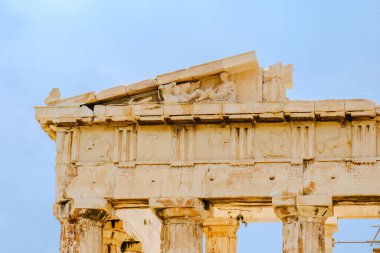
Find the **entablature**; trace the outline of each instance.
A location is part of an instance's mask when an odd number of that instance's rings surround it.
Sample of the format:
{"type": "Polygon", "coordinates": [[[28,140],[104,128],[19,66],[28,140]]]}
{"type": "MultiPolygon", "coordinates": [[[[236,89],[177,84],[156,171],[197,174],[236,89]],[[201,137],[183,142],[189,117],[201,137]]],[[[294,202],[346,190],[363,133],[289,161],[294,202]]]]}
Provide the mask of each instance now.
{"type": "Polygon", "coordinates": [[[358,120],[338,122],[334,121],[303,121],[281,122],[230,123],[222,124],[171,124],[159,125],[119,124],[67,126],[54,126],[58,153],[57,160],[57,166],[68,164],[79,166],[93,165],[98,166],[113,164],[123,168],[142,166],[163,165],[173,167],[192,167],[196,165],[219,164],[227,164],[233,166],[248,166],[258,164],[284,163],[289,164],[300,164],[314,162],[343,162],[355,164],[372,164],[380,160],[380,123],[374,119],[370,120],[358,120]]]}
{"type": "Polygon", "coordinates": [[[153,199],[185,198],[201,200],[220,210],[224,208],[249,209],[272,207],[272,196],[328,195],[337,207],[358,203],[377,206],[380,194],[378,184],[380,176],[380,108],[374,101],[361,99],[303,101],[286,98],[286,90],[293,87],[292,65],[275,64],[266,68],[259,67],[254,51],[160,75],[154,78],[126,86],[122,85],[102,91],[97,94],[93,92],[61,100],[58,89],[53,89],[46,101],[47,106],[36,107],[36,118],[43,128],[56,143],[57,202],[73,201],[85,205],[107,202],[117,209],[152,207],[153,199]]]}
{"type": "Polygon", "coordinates": [[[377,120],[377,115],[380,115],[380,111],[372,100],[335,100],[301,101],[267,102],[237,103],[210,103],[190,104],[172,103],[168,104],[156,103],[150,103],[131,105],[96,105],[93,110],[86,106],[62,107],[48,106],[36,107],[36,119],[43,125],[65,125],[69,126],[99,124],[119,123],[132,124],[187,124],[247,122],[253,123],[260,122],[312,121],[329,121],[360,120],[366,119],[371,120],[377,120]]]}

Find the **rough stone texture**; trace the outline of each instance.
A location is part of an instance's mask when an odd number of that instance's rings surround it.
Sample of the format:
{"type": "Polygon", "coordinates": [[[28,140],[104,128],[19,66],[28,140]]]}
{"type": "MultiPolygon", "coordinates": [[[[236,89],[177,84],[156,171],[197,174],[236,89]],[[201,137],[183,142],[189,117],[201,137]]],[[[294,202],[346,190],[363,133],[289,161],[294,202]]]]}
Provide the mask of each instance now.
{"type": "Polygon", "coordinates": [[[201,224],[199,219],[199,215],[198,211],[192,208],[166,208],[159,211],[159,215],[163,220],[163,225],[161,233],[161,253],[181,253],[185,252],[198,253],[202,253],[202,235],[201,224]]]}
{"type": "MultiPolygon", "coordinates": [[[[163,237],[161,252],[201,252],[201,224],[206,218],[204,229],[209,235],[209,251],[222,252],[224,243],[234,245],[233,233],[223,238],[212,237],[212,231],[218,231],[218,226],[207,225],[207,219],[242,219],[246,222],[283,220],[284,224],[284,252],[325,252],[324,220],[333,212],[336,218],[379,218],[380,202],[380,107],[370,100],[358,99],[343,100],[293,101],[286,98],[286,89],[293,87],[292,65],[275,64],[267,68],[259,67],[254,51],[168,73],[127,86],[123,85],[104,90],[97,94],[89,93],[62,100],[58,89],[54,89],[46,100],[47,106],[36,106],[36,118],[45,132],[56,142],[56,215],[62,224],[62,244],[65,251],[97,252],[103,234],[92,225],[83,225],[81,219],[107,224],[112,220],[124,221],[122,230],[114,231],[125,237],[117,241],[104,232],[104,245],[126,245],[126,240],[133,239],[139,247],[132,250],[159,253],[160,233],[163,237]],[[98,210],[103,216],[99,217],[89,210],[98,210]],[[162,220],[153,218],[152,209],[162,220]],[[322,215],[321,210],[329,211],[322,215]],[[176,215],[170,214],[175,209],[176,215]]],[[[326,235],[326,244],[331,246],[331,235],[326,235]]],[[[111,246],[110,251],[119,248],[111,246]]]]}
{"type": "Polygon", "coordinates": [[[283,222],[283,253],[325,253],[325,221],[329,215],[331,215],[329,207],[313,206],[280,206],[275,208],[276,213],[283,222]]]}
{"type": "Polygon", "coordinates": [[[102,229],[103,223],[86,219],[79,219],[71,223],[68,221],[64,222],[61,227],[60,253],[103,253],[102,229]]]}
{"type": "Polygon", "coordinates": [[[147,209],[120,209],[116,211],[116,216],[123,220],[123,228],[126,233],[135,239],[142,241],[142,251],[147,253],[152,252],[160,252],[160,245],[161,222],[155,214],[151,210],[147,209]]]}
{"type": "Polygon", "coordinates": [[[338,225],[337,218],[335,217],[331,217],[327,219],[325,223],[325,253],[333,253],[334,244],[334,240],[333,236],[338,230],[338,225]]]}
{"type": "Polygon", "coordinates": [[[328,196],[310,196],[279,196],[272,199],[276,215],[280,218],[283,223],[283,253],[325,253],[325,222],[327,218],[333,215],[332,202],[332,198],[328,196]]]}
{"type": "Polygon", "coordinates": [[[236,219],[214,218],[208,218],[203,223],[203,232],[205,233],[206,243],[206,252],[213,253],[237,253],[237,239],[236,234],[239,227],[239,223],[236,219]]]}

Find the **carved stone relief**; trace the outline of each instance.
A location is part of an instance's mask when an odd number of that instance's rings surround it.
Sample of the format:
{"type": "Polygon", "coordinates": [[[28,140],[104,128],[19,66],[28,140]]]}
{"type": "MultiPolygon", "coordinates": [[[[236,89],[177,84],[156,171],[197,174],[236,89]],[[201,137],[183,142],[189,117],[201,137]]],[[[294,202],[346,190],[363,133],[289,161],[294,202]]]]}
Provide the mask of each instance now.
{"type": "Polygon", "coordinates": [[[326,122],[322,123],[317,123],[316,132],[316,158],[330,158],[347,157],[351,157],[351,126],[347,124],[348,125],[342,125],[336,122],[326,122]]]}
{"type": "Polygon", "coordinates": [[[216,88],[208,87],[203,90],[200,86],[200,81],[196,82],[190,82],[178,84],[175,82],[159,86],[159,92],[160,96],[164,103],[181,103],[204,102],[237,102],[237,95],[236,86],[234,82],[229,80],[227,72],[223,72],[219,74],[221,82],[216,88]]]}
{"type": "Polygon", "coordinates": [[[139,134],[137,140],[137,160],[142,161],[171,161],[171,128],[167,126],[139,126],[138,130],[139,134]]]}
{"type": "Polygon", "coordinates": [[[79,158],[80,162],[110,162],[112,159],[112,140],[113,134],[111,129],[103,129],[93,130],[92,128],[90,132],[86,130],[81,131],[80,151],[79,158]]]}
{"type": "Polygon", "coordinates": [[[287,83],[291,83],[292,75],[291,69],[292,69],[291,65],[283,65],[281,63],[270,66],[268,69],[263,69],[262,73],[263,75],[263,88],[262,86],[263,94],[263,101],[286,101],[286,89],[289,84],[287,83]]]}
{"type": "Polygon", "coordinates": [[[195,140],[196,138],[195,156],[196,160],[221,160],[229,158],[230,146],[230,128],[228,127],[200,125],[196,127],[196,133],[195,140]]]}
{"type": "Polygon", "coordinates": [[[255,127],[255,158],[283,158],[290,157],[290,128],[285,125],[278,124],[276,128],[275,124],[263,124],[255,127]]]}

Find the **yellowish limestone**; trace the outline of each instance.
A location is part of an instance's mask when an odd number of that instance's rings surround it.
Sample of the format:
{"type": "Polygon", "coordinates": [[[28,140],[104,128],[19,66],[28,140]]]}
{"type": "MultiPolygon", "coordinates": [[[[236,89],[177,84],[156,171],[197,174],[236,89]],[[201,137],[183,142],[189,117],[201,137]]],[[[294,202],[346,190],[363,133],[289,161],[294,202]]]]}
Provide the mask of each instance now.
{"type": "Polygon", "coordinates": [[[90,93],[62,99],[58,89],[53,89],[45,101],[47,106],[36,106],[36,118],[44,130],[56,143],[56,195],[55,214],[61,223],[61,241],[60,252],[101,253],[137,252],[154,253],[202,252],[202,230],[206,236],[206,252],[236,252],[236,232],[240,222],[283,221],[283,253],[314,253],[331,252],[336,218],[379,218],[380,210],[380,106],[369,100],[320,100],[316,101],[288,100],[285,89],[293,88],[292,65],[275,64],[266,68],[259,67],[254,51],[159,75],[154,78],[128,85],[121,85],[95,93],[90,93]]]}

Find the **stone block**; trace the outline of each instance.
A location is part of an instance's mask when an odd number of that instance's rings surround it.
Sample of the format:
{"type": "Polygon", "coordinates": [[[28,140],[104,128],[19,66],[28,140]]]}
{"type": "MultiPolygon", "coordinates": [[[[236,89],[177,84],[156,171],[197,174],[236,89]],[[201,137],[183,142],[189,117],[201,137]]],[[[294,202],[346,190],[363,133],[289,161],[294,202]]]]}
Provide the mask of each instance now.
{"type": "Polygon", "coordinates": [[[163,116],[163,107],[161,104],[151,103],[149,104],[142,104],[134,105],[132,111],[133,111],[133,115],[140,116],[163,116]]]}
{"type": "Polygon", "coordinates": [[[158,85],[157,81],[153,79],[149,79],[142,81],[126,86],[125,85],[126,92],[128,96],[146,92],[151,91],[157,89],[158,85]]]}
{"type": "Polygon", "coordinates": [[[206,104],[194,104],[193,107],[193,111],[194,115],[222,115],[223,111],[223,104],[219,103],[208,103],[206,104]]]}
{"type": "Polygon", "coordinates": [[[166,84],[172,82],[181,82],[188,81],[192,80],[189,69],[181,69],[183,70],[179,70],[157,76],[156,78],[158,85],[166,84]]]}
{"type": "Polygon", "coordinates": [[[315,111],[318,112],[331,112],[344,111],[345,109],[345,101],[343,100],[317,100],[319,101],[315,101],[315,111]]]}
{"type": "Polygon", "coordinates": [[[223,106],[223,110],[224,114],[228,115],[235,114],[249,114],[253,113],[252,103],[224,103],[223,106]]]}
{"type": "Polygon", "coordinates": [[[104,90],[103,90],[96,95],[97,100],[100,101],[107,101],[121,98],[127,96],[127,94],[125,86],[121,85],[119,86],[114,87],[104,90]]]}
{"type": "Polygon", "coordinates": [[[284,103],[282,102],[254,102],[256,103],[252,103],[253,111],[255,113],[274,113],[283,112],[284,110],[284,103]]]}
{"type": "Polygon", "coordinates": [[[79,106],[85,104],[95,103],[97,101],[96,96],[94,92],[91,92],[87,93],[64,99],[61,100],[53,106],[79,106]]]}
{"type": "Polygon", "coordinates": [[[272,205],[275,206],[295,206],[296,204],[296,196],[275,196],[273,197],[272,198],[272,205]]]}
{"type": "Polygon", "coordinates": [[[46,119],[46,120],[61,119],[66,119],[70,118],[76,120],[74,119],[92,118],[94,114],[92,110],[85,106],[79,107],[76,106],[72,107],[36,107],[36,112],[35,116],[37,120],[41,120],[46,119]]]}
{"type": "Polygon", "coordinates": [[[201,200],[197,198],[182,198],[178,197],[176,198],[150,198],[149,201],[149,206],[152,208],[175,208],[179,207],[186,208],[201,208],[203,205],[201,200]]]}
{"type": "Polygon", "coordinates": [[[284,112],[287,113],[298,113],[313,112],[314,114],[314,101],[288,101],[284,103],[284,112]]]}
{"type": "Polygon", "coordinates": [[[345,108],[346,114],[350,115],[355,118],[362,118],[375,117],[376,115],[376,106],[375,102],[368,100],[356,99],[358,100],[346,100],[345,103],[345,108]]]}
{"type": "Polygon", "coordinates": [[[132,106],[124,105],[119,105],[111,106],[113,105],[108,105],[107,107],[106,105],[105,115],[107,119],[111,119],[113,121],[133,121],[133,119],[132,106]]]}
{"type": "Polygon", "coordinates": [[[256,57],[255,51],[251,51],[249,52],[225,58],[222,59],[223,70],[229,73],[233,73],[237,71],[245,71],[249,69],[257,68],[259,67],[257,58],[256,57]]]}
{"type": "Polygon", "coordinates": [[[325,195],[301,195],[296,197],[296,205],[299,206],[331,206],[333,205],[332,198],[331,196],[325,195]]]}
{"type": "Polygon", "coordinates": [[[164,104],[164,113],[165,117],[175,116],[179,116],[192,115],[193,113],[193,106],[190,104],[164,104]]]}
{"type": "Polygon", "coordinates": [[[223,67],[222,60],[218,60],[216,61],[210,62],[203,64],[191,67],[189,69],[190,74],[193,79],[198,79],[201,77],[206,77],[208,76],[217,74],[224,71],[223,67]]]}
{"type": "Polygon", "coordinates": [[[106,119],[106,106],[100,105],[95,105],[94,110],[94,122],[104,122],[106,119]]]}
{"type": "Polygon", "coordinates": [[[284,85],[286,89],[293,89],[294,86],[293,81],[293,66],[292,64],[288,64],[283,66],[283,79],[284,85]]]}
{"type": "Polygon", "coordinates": [[[320,101],[315,101],[315,112],[316,116],[320,118],[322,120],[343,120],[345,117],[345,104],[344,100],[318,100],[320,101]]]}

